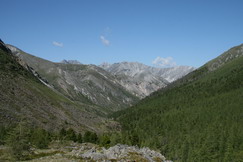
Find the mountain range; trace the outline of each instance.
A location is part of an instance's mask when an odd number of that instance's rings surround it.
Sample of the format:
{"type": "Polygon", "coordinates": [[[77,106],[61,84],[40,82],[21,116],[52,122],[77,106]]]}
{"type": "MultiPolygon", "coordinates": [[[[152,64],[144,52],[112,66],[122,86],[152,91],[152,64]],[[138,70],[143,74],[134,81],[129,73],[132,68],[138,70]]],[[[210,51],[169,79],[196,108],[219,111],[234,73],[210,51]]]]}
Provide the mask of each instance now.
{"type": "Polygon", "coordinates": [[[106,113],[111,111],[115,111],[132,105],[140,99],[161,88],[166,86],[169,82],[177,79],[194,70],[192,67],[181,66],[172,68],[155,68],[144,65],[140,63],[119,63],[108,66],[109,68],[104,66],[104,64],[99,67],[94,65],[84,65],[75,60],[64,60],[60,63],[56,63],[30,55],[11,45],[7,45],[10,50],[20,59],[27,64],[42,77],[46,82],[56,90],[75,101],[97,105],[103,107],[98,110],[104,111],[101,113],[106,113]]]}
{"type": "MultiPolygon", "coordinates": [[[[134,104],[147,95],[154,91],[167,85],[169,82],[164,79],[153,74],[159,79],[148,80],[150,76],[142,77],[142,74],[151,73],[145,68],[151,68],[142,64],[138,64],[141,68],[129,76],[126,72],[123,79],[121,71],[125,71],[120,69],[119,75],[97,66],[93,65],[84,65],[74,60],[70,61],[65,60],[60,63],[55,63],[29,54],[11,45],[6,45],[1,41],[1,56],[8,59],[2,59],[1,92],[2,90],[1,100],[7,102],[1,102],[1,117],[3,125],[14,123],[21,120],[28,120],[34,125],[42,127],[48,130],[55,126],[57,130],[63,127],[71,127],[77,131],[88,130],[99,132],[100,131],[107,130],[119,127],[115,122],[105,117],[112,112],[126,108],[134,104]],[[128,89],[136,84],[141,84],[141,82],[154,85],[158,84],[156,88],[144,93],[141,89],[128,89]],[[10,63],[13,68],[22,69],[17,71],[8,68],[10,63]],[[129,79],[131,83],[125,85],[123,83],[129,79]]],[[[133,65],[137,67],[137,63],[129,63],[133,65]]]]}
{"type": "Polygon", "coordinates": [[[82,133],[87,130],[99,133],[109,132],[100,138],[106,144],[110,140],[129,145],[145,146],[161,152],[165,157],[174,161],[241,161],[243,157],[243,82],[243,44],[232,48],[197,69],[187,66],[180,66],[169,68],[157,68],[148,66],[135,62],[124,62],[112,64],[105,63],[98,66],[94,65],[86,65],[74,60],[64,60],[60,63],[55,63],[29,54],[11,45],[6,45],[0,40],[0,124],[7,127],[26,120],[30,125],[43,128],[50,132],[71,128],[78,132],[82,133]]]}

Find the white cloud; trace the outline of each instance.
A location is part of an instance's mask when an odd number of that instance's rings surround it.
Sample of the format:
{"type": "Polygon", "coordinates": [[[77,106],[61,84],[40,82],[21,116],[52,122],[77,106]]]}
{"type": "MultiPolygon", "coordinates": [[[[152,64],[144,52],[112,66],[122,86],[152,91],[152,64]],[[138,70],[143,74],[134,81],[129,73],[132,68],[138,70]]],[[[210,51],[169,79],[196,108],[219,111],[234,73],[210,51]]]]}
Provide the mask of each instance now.
{"type": "Polygon", "coordinates": [[[159,56],[154,60],[153,60],[152,64],[156,65],[154,66],[163,67],[167,67],[176,66],[176,62],[174,61],[172,57],[166,57],[168,58],[159,57],[159,56]]]}
{"type": "Polygon", "coordinates": [[[63,47],[63,43],[58,42],[54,41],[51,43],[55,46],[59,47],[63,47]]]}
{"type": "Polygon", "coordinates": [[[101,42],[106,46],[109,46],[110,45],[110,41],[106,39],[102,34],[100,37],[101,42]]]}

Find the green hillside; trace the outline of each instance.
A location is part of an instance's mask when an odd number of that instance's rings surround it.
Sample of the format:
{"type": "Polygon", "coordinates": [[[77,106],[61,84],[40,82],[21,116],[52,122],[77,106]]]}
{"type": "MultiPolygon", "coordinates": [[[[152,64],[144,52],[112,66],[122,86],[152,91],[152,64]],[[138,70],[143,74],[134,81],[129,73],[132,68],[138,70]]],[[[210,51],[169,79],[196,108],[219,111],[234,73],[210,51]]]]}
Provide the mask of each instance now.
{"type": "Polygon", "coordinates": [[[243,45],[231,49],[224,54],[166,88],[161,90],[146,98],[133,107],[119,112],[113,115],[121,122],[123,129],[123,140],[125,143],[136,144],[142,146],[148,146],[152,148],[159,149],[164,156],[174,161],[242,161],[243,157],[243,59],[242,55],[243,51],[243,45]]]}
{"type": "Polygon", "coordinates": [[[0,126],[10,126],[15,124],[23,120],[34,126],[40,127],[50,131],[57,131],[63,128],[72,128],[78,132],[82,132],[86,130],[100,132],[105,130],[109,124],[109,121],[99,116],[95,115],[94,108],[87,105],[74,102],[65,97],[57,92],[54,91],[43,84],[29,71],[18,63],[22,60],[20,60],[11,53],[9,49],[7,49],[4,43],[0,41],[0,126]]]}

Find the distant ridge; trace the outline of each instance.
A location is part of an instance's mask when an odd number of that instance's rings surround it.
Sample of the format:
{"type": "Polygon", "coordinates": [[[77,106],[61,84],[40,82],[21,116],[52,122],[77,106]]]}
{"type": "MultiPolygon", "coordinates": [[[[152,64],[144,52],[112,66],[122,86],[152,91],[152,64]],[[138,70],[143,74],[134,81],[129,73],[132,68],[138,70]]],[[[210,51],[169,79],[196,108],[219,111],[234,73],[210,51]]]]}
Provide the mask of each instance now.
{"type": "Polygon", "coordinates": [[[63,60],[59,63],[68,64],[81,64],[79,61],[75,60],[64,60],[66,59],[63,60]]]}
{"type": "Polygon", "coordinates": [[[139,97],[142,98],[161,88],[165,87],[170,83],[174,81],[195,70],[195,68],[188,66],[177,66],[169,68],[157,68],[145,65],[141,63],[135,62],[119,62],[121,63],[116,63],[112,64],[106,63],[101,64],[100,66],[104,69],[117,77],[121,85],[122,85],[129,91],[139,97]]]}

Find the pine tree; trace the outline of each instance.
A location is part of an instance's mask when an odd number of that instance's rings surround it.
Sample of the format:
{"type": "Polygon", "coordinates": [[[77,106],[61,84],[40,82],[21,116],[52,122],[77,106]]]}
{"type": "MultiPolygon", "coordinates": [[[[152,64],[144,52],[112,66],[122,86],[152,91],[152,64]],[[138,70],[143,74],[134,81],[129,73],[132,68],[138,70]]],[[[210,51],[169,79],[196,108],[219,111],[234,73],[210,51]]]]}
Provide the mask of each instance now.
{"type": "Polygon", "coordinates": [[[75,132],[72,128],[69,128],[66,133],[66,138],[67,140],[71,140],[75,142],[77,141],[77,138],[75,132]]]}
{"type": "Polygon", "coordinates": [[[109,135],[105,134],[101,136],[99,141],[100,145],[105,147],[109,147],[111,142],[110,137],[109,135]]]}
{"type": "Polygon", "coordinates": [[[36,128],[38,129],[34,129],[31,135],[31,143],[38,148],[42,149],[47,148],[49,143],[50,143],[50,137],[48,133],[48,131],[47,133],[44,129],[36,128]]]}
{"type": "Polygon", "coordinates": [[[66,136],[66,130],[63,128],[62,128],[59,133],[59,138],[62,140],[64,140],[66,136]]]}
{"type": "Polygon", "coordinates": [[[4,144],[5,143],[5,139],[7,134],[7,130],[4,126],[0,126],[0,145],[4,144]]]}
{"type": "Polygon", "coordinates": [[[85,142],[91,142],[91,133],[93,132],[87,131],[86,131],[84,135],[83,140],[85,142]]]}
{"type": "Polygon", "coordinates": [[[77,141],[78,143],[82,143],[83,141],[82,134],[80,132],[77,137],[77,141]]]}
{"type": "Polygon", "coordinates": [[[86,142],[97,143],[98,139],[98,137],[96,133],[88,131],[86,131],[83,138],[84,142],[86,142]]]}
{"type": "Polygon", "coordinates": [[[11,147],[11,152],[14,158],[18,159],[16,160],[20,160],[24,159],[24,156],[29,154],[30,152],[30,132],[26,125],[25,124],[21,122],[11,131],[10,131],[6,140],[6,144],[11,147]]]}

